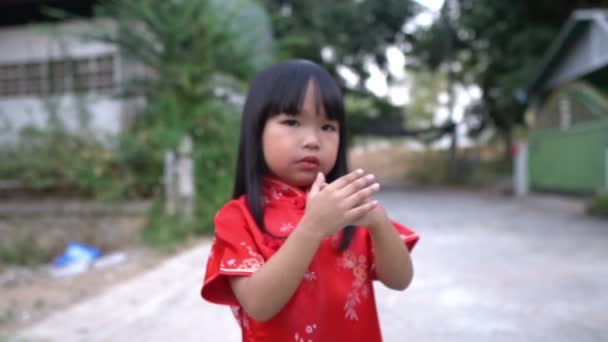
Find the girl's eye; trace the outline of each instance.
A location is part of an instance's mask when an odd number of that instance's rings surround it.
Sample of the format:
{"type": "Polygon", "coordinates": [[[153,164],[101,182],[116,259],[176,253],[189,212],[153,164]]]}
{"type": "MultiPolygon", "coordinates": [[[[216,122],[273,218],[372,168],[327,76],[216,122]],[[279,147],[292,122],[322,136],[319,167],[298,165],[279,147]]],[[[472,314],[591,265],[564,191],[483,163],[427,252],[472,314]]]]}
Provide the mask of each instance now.
{"type": "Polygon", "coordinates": [[[322,128],[324,131],[333,132],[337,131],[337,129],[336,125],[332,124],[324,124],[322,128]]]}
{"type": "Polygon", "coordinates": [[[300,124],[299,123],[297,120],[293,119],[286,119],[288,120],[284,120],[282,123],[288,126],[294,127],[300,124]]]}

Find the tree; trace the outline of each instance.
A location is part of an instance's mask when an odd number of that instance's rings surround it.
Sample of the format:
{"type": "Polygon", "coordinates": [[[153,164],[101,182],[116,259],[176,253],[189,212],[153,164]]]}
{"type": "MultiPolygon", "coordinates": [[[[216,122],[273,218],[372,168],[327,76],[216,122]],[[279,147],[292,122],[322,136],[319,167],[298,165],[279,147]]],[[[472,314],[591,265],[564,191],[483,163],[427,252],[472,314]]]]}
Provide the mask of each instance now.
{"type": "Polygon", "coordinates": [[[478,133],[491,124],[503,138],[506,146],[505,158],[510,159],[509,148],[512,143],[514,126],[524,124],[523,115],[526,106],[524,94],[522,90],[529,76],[538,65],[541,57],[568,17],[574,9],[608,5],[608,1],[581,0],[577,1],[550,1],[500,0],[489,2],[482,2],[470,0],[446,0],[445,6],[452,6],[447,11],[447,22],[451,28],[447,33],[443,27],[446,23],[438,20],[429,28],[420,30],[414,34],[413,45],[410,56],[421,66],[426,66],[432,69],[445,68],[453,70],[455,82],[478,85],[482,91],[481,101],[469,113],[478,117],[480,126],[470,131],[478,133]],[[446,37],[452,44],[451,63],[447,64],[445,45],[446,37]]]}
{"type": "Polygon", "coordinates": [[[433,125],[435,116],[438,109],[443,105],[439,98],[440,94],[446,92],[447,82],[445,73],[436,72],[423,68],[411,72],[411,82],[413,86],[410,91],[410,96],[411,100],[407,106],[407,111],[413,114],[408,117],[408,127],[415,129],[427,128],[433,125]]]}
{"type": "MultiPolygon", "coordinates": [[[[409,39],[404,30],[404,25],[423,8],[414,1],[396,0],[325,1],[321,0],[261,0],[271,16],[274,37],[277,39],[279,58],[302,58],[311,60],[324,66],[336,77],[346,97],[354,97],[353,102],[357,102],[356,98],[367,100],[371,106],[368,110],[378,112],[380,116],[392,116],[403,111],[402,107],[392,106],[387,99],[377,97],[364,86],[370,75],[366,65],[370,62],[376,63],[391,81],[392,75],[388,71],[386,48],[390,46],[404,46],[409,39]],[[351,88],[339,73],[340,68],[348,68],[359,81],[351,88]]],[[[359,120],[353,116],[370,114],[357,111],[352,114],[354,121],[359,120]]],[[[354,109],[363,109],[360,106],[354,109]]]]}
{"type": "Polygon", "coordinates": [[[394,0],[376,1],[371,0],[349,1],[295,0],[261,0],[272,16],[273,31],[283,58],[306,58],[325,65],[337,76],[337,66],[349,67],[360,79],[357,87],[362,90],[364,82],[369,75],[365,67],[365,62],[374,61],[382,70],[387,71],[386,48],[391,45],[399,45],[405,43],[408,38],[403,28],[407,21],[422,9],[415,1],[394,0]],[[327,56],[323,58],[323,50],[327,56]]]}
{"type": "Polygon", "coordinates": [[[240,108],[229,100],[226,95],[240,95],[244,82],[255,70],[272,62],[272,40],[269,21],[263,8],[252,0],[182,0],[178,1],[135,0],[101,2],[96,11],[97,17],[114,18],[109,30],[99,30],[90,34],[91,39],[116,45],[135,69],[144,67],[145,73],[133,73],[130,82],[124,85],[124,94],[143,97],[146,103],[130,131],[121,137],[118,156],[133,173],[136,184],[147,195],[155,193],[162,178],[164,152],[176,147],[186,133],[193,137],[197,193],[205,195],[197,204],[195,225],[185,226],[169,221],[161,215],[150,220],[153,226],[148,230],[150,241],[163,244],[169,239],[179,239],[194,232],[209,231],[212,227],[212,215],[229,196],[232,187],[235,149],[240,108]]]}

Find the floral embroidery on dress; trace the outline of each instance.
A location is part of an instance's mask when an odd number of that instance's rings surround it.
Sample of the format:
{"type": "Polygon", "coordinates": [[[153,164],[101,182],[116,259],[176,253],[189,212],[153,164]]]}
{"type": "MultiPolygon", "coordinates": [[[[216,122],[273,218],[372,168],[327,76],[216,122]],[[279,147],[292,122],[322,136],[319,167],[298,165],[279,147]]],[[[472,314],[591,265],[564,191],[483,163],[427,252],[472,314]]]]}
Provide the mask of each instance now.
{"type": "Polygon", "coordinates": [[[307,281],[312,281],[317,279],[316,274],[315,272],[311,271],[307,271],[304,275],[304,279],[307,281]]]}
{"type": "Polygon", "coordinates": [[[337,260],[339,267],[352,271],[355,278],[354,279],[351,289],[347,295],[347,298],[344,307],[345,317],[350,320],[358,320],[358,315],[356,309],[356,307],[361,301],[369,296],[370,290],[366,282],[368,278],[368,263],[365,255],[356,256],[352,252],[347,250],[343,253],[342,257],[337,260]]]}
{"type": "Polygon", "coordinates": [[[249,325],[249,321],[246,314],[245,313],[240,306],[230,306],[230,308],[235,318],[243,330],[249,330],[250,326],[249,325]]]}
{"type": "Polygon", "coordinates": [[[312,336],[317,328],[317,325],[313,323],[314,324],[307,325],[305,328],[303,333],[301,334],[297,331],[294,335],[294,341],[299,342],[314,342],[313,337],[315,336],[312,336]]]}
{"type": "Polygon", "coordinates": [[[289,195],[302,196],[306,194],[303,191],[297,188],[291,186],[279,180],[275,179],[267,179],[268,185],[271,195],[272,199],[278,199],[284,196],[291,196],[289,195]]]}
{"type": "Polygon", "coordinates": [[[283,192],[278,190],[277,189],[273,187],[271,190],[271,195],[272,199],[277,200],[281,198],[283,194],[283,192]]]}
{"type": "Polygon", "coordinates": [[[242,260],[241,262],[237,264],[237,259],[232,258],[226,261],[226,265],[222,262],[219,268],[225,271],[256,271],[265,263],[263,257],[258,253],[254,251],[252,247],[248,245],[244,242],[241,242],[240,245],[247,249],[250,257],[242,260]]]}
{"type": "Polygon", "coordinates": [[[289,223],[284,223],[279,227],[279,231],[283,232],[284,233],[290,232],[295,228],[293,224],[288,222],[289,223]]]}
{"type": "Polygon", "coordinates": [[[309,292],[315,290],[316,288],[315,284],[316,284],[317,277],[317,273],[313,271],[308,271],[303,275],[303,280],[301,284],[302,288],[309,292]]]}

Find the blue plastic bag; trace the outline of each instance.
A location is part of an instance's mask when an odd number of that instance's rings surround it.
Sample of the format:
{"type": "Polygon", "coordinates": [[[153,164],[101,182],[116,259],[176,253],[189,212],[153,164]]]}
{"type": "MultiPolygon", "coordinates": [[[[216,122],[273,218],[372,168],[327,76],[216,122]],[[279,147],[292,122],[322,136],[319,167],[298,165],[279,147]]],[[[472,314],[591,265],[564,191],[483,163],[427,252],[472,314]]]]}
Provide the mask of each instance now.
{"type": "Polygon", "coordinates": [[[62,255],[54,259],[53,265],[56,267],[64,267],[76,263],[88,262],[92,262],[97,259],[102,255],[101,249],[93,247],[82,243],[70,242],[62,255]]]}

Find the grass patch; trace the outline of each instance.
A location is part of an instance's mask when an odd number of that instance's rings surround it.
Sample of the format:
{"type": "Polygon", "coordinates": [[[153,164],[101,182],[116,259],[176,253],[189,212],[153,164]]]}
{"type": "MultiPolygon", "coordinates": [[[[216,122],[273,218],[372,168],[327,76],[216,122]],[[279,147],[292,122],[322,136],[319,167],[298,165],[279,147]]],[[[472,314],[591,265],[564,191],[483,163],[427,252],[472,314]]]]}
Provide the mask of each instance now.
{"type": "Polygon", "coordinates": [[[608,218],[608,191],[603,190],[597,192],[595,196],[592,198],[587,207],[587,213],[591,215],[601,217],[608,218]]]}
{"type": "Polygon", "coordinates": [[[19,239],[13,242],[9,245],[4,245],[0,246],[0,263],[15,265],[23,265],[32,267],[40,265],[48,261],[50,257],[34,238],[30,237],[19,239]]]}

